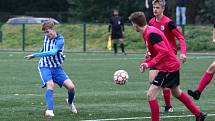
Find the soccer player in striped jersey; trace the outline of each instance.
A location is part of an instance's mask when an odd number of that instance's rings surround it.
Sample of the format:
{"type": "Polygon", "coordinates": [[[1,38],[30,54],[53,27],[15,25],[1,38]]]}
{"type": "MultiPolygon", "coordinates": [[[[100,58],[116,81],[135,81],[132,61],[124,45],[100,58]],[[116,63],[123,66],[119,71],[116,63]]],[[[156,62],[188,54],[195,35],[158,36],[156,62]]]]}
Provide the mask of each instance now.
{"type": "MultiPolygon", "coordinates": [[[[213,61],[213,62],[208,68],[205,73],[199,81],[197,88],[195,91],[191,90],[188,90],[188,94],[194,98],[195,100],[199,100],[201,94],[206,87],[211,81],[213,78],[214,73],[215,75],[215,61],[213,61]]],[[[212,42],[215,43],[215,21],[214,23],[213,34],[213,38],[212,42]]]]}
{"type": "Polygon", "coordinates": [[[143,12],[134,12],[129,16],[129,20],[131,20],[134,29],[143,37],[144,41],[145,44],[151,54],[147,60],[145,60],[141,63],[139,68],[142,73],[147,69],[153,67],[154,67],[159,71],[149,88],[147,93],[149,105],[151,110],[152,121],[160,121],[159,106],[158,100],[156,98],[159,93],[159,91],[163,89],[164,88],[170,88],[173,95],[174,96],[184,104],[196,117],[196,121],[204,121],[206,117],[206,114],[202,112],[201,111],[193,102],[188,95],[181,90],[179,86],[180,82],[180,75],[179,77],[180,69],[180,63],[176,56],[165,35],[158,29],[152,26],[148,26],[146,20],[145,16],[143,12]]]}
{"type": "Polygon", "coordinates": [[[45,21],[42,25],[42,31],[43,31],[45,35],[44,36],[43,47],[40,53],[35,53],[25,56],[26,60],[30,60],[36,57],[42,57],[40,58],[38,67],[40,78],[41,76],[41,84],[42,88],[47,87],[46,94],[45,92],[46,107],[45,116],[48,117],[53,117],[54,115],[54,111],[53,113],[54,107],[54,102],[53,95],[54,87],[54,83],[58,84],[60,87],[64,86],[68,91],[68,97],[67,102],[71,112],[76,113],[77,113],[77,111],[73,101],[75,93],[75,87],[73,83],[65,72],[61,65],[64,61],[64,57],[63,53],[64,49],[64,37],[60,34],[57,33],[54,28],[54,24],[52,21],[48,20],[49,21],[45,21]]]}
{"type": "MultiPolygon", "coordinates": [[[[153,26],[157,28],[162,31],[165,35],[170,44],[171,47],[176,55],[177,55],[177,49],[176,42],[175,38],[177,38],[179,42],[180,46],[180,58],[181,62],[185,62],[186,60],[186,43],[184,38],[182,34],[176,26],[172,21],[171,19],[164,15],[165,6],[166,4],[165,0],[153,0],[152,5],[153,3],[153,12],[155,17],[153,18],[149,21],[149,25],[153,26]]],[[[170,96],[171,94],[170,89],[166,88],[164,88],[163,91],[163,95],[165,104],[165,108],[164,111],[167,112],[173,112],[173,109],[171,103],[170,96]]],[[[151,68],[149,72],[149,80],[150,82],[153,81],[158,72],[159,71],[155,69],[157,68],[151,68]]]]}

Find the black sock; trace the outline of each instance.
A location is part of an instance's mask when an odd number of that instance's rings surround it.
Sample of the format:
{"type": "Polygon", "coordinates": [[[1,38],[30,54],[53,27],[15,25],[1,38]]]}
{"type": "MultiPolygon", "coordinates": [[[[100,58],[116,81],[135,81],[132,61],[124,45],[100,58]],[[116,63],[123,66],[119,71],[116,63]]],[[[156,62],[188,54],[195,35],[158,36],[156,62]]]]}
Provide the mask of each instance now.
{"type": "Polygon", "coordinates": [[[115,55],[117,52],[117,44],[115,43],[113,45],[115,55]]]}
{"type": "Polygon", "coordinates": [[[124,46],[123,42],[122,44],[120,44],[122,52],[125,53],[124,46]]]}

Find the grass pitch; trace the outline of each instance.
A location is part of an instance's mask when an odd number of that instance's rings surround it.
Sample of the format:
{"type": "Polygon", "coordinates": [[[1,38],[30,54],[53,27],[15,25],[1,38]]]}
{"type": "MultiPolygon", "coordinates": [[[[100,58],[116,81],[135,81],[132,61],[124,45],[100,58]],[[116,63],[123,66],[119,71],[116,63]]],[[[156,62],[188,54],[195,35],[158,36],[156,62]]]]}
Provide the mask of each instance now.
{"type": "MultiPolygon", "coordinates": [[[[51,120],[56,121],[69,121],[92,120],[101,119],[119,121],[117,120],[136,121],[151,121],[146,117],[150,117],[150,111],[147,100],[146,93],[148,86],[148,72],[140,73],[138,69],[140,63],[143,57],[143,54],[129,54],[125,56],[120,54],[114,55],[111,53],[66,53],[66,60],[63,66],[70,77],[76,85],[76,93],[75,102],[78,110],[78,114],[71,114],[65,102],[67,94],[65,88],[60,88],[56,85],[54,94],[55,106],[55,117],[51,119],[45,118],[43,115],[45,108],[44,94],[45,90],[40,88],[40,81],[37,69],[38,58],[31,61],[24,60],[23,58],[27,53],[0,52],[0,80],[1,84],[0,91],[0,121],[47,121],[51,120]],[[122,68],[128,72],[130,78],[127,84],[122,86],[114,84],[112,81],[113,72],[122,68]]],[[[188,55],[188,61],[182,65],[181,76],[181,88],[185,91],[190,88],[194,89],[197,85],[198,81],[211,62],[213,62],[215,56],[198,55],[188,55]]],[[[160,105],[161,116],[163,116],[162,121],[194,121],[195,119],[191,114],[181,102],[172,97],[172,104],[174,108],[174,112],[169,114],[164,114],[162,105],[164,104],[162,93],[158,97],[160,105]],[[166,116],[174,116],[169,118],[166,116]]],[[[200,100],[195,102],[204,112],[208,112],[210,115],[206,121],[215,121],[215,116],[213,116],[215,112],[215,93],[214,82],[212,81],[209,87],[204,91],[200,100]]]]}

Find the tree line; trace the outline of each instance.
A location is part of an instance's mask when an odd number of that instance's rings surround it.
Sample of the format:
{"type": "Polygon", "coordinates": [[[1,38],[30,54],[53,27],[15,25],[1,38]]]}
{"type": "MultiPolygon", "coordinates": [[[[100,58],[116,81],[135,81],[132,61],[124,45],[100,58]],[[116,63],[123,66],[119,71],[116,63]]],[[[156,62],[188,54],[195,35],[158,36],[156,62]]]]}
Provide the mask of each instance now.
{"type": "MultiPolygon", "coordinates": [[[[36,11],[38,17],[41,13],[41,15],[50,16],[58,19],[60,16],[61,22],[83,21],[90,22],[107,22],[111,15],[111,11],[114,9],[119,9],[120,13],[126,20],[130,13],[137,11],[146,11],[145,4],[145,0],[88,0],[5,0],[0,0],[0,11],[1,16],[0,21],[3,22],[6,20],[4,17],[6,12],[7,19],[13,15],[30,15],[34,16],[36,11]],[[60,13],[68,13],[65,15],[60,13]]],[[[215,19],[215,0],[188,0],[187,11],[187,22],[193,24],[199,23],[203,24],[207,24],[212,23],[215,19]]],[[[168,0],[168,8],[170,17],[174,19],[175,18],[175,14],[176,0],[168,0]]]]}

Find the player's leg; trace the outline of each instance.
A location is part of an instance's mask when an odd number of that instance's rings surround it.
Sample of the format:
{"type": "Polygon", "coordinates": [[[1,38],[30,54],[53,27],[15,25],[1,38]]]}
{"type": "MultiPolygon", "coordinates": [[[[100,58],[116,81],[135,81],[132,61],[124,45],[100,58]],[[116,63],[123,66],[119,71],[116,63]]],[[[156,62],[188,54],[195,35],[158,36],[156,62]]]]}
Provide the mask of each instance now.
{"type": "Polygon", "coordinates": [[[159,92],[162,88],[159,87],[153,84],[151,84],[147,93],[148,100],[151,111],[151,113],[152,121],[160,121],[159,105],[159,103],[157,99],[156,98],[159,93],[159,92]]]}
{"type": "Polygon", "coordinates": [[[54,82],[58,84],[60,87],[63,86],[68,90],[68,97],[67,102],[70,108],[70,111],[74,113],[77,113],[77,111],[75,107],[73,102],[75,94],[75,87],[73,83],[69,78],[68,75],[67,75],[62,67],[57,67],[59,68],[55,68],[54,75],[54,82]]]}
{"type": "Polygon", "coordinates": [[[171,104],[171,97],[170,99],[171,95],[171,92],[169,88],[163,88],[163,95],[165,104],[165,108],[164,111],[168,113],[169,112],[173,112],[173,108],[171,104]]]}
{"type": "Polygon", "coordinates": [[[176,9],[176,25],[179,26],[180,26],[180,7],[177,6],[176,9]]]}
{"type": "Polygon", "coordinates": [[[70,79],[66,79],[68,80],[65,80],[63,85],[68,91],[68,97],[67,102],[70,108],[70,111],[74,113],[77,113],[77,110],[74,104],[73,99],[74,101],[75,91],[75,87],[73,83],[70,79]]]}
{"type": "Polygon", "coordinates": [[[196,121],[204,121],[205,117],[206,119],[207,114],[202,112],[201,111],[194,103],[189,97],[189,96],[180,89],[178,85],[177,87],[171,88],[171,89],[173,96],[180,100],[190,111],[192,114],[196,116],[196,121]]]}
{"type": "Polygon", "coordinates": [[[124,43],[124,39],[122,38],[120,38],[119,41],[122,53],[125,55],[126,55],[125,50],[124,43]]]}
{"type": "Polygon", "coordinates": [[[52,78],[51,69],[47,67],[38,67],[38,69],[40,76],[41,80],[41,84],[42,88],[47,87],[45,94],[46,106],[47,109],[45,113],[45,116],[49,117],[53,117],[54,115],[53,111],[54,107],[53,93],[54,87],[54,83],[52,78]]]}
{"type": "Polygon", "coordinates": [[[188,95],[181,90],[179,86],[180,84],[180,74],[179,70],[174,72],[169,72],[167,76],[166,75],[166,80],[170,80],[172,81],[167,81],[165,82],[164,80],[164,85],[165,85],[170,88],[174,97],[175,97],[183,103],[196,117],[196,121],[204,121],[205,117],[206,119],[206,114],[201,112],[201,111],[193,102],[188,95]]]}
{"type": "Polygon", "coordinates": [[[46,105],[47,109],[45,113],[45,116],[49,117],[53,117],[54,115],[53,111],[54,107],[54,101],[53,96],[54,84],[53,80],[49,80],[48,82],[47,80],[46,86],[47,84],[47,89],[45,95],[46,105]]]}
{"type": "Polygon", "coordinates": [[[211,81],[215,72],[215,60],[209,67],[206,71],[204,75],[203,75],[199,81],[197,88],[197,90],[193,91],[192,90],[188,90],[188,94],[194,98],[196,100],[198,100],[199,99],[201,94],[205,88],[211,81]]]}
{"type": "Polygon", "coordinates": [[[112,39],[113,43],[114,54],[117,54],[118,49],[117,45],[118,47],[118,40],[116,39],[112,39]]]}
{"type": "Polygon", "coordinates": [[[182,30],[183,36],[185,32],[186,18],[186,7],[181,7],[181,11],[182,19],[182,30]]]}
{"type": "MultiPolygon", "coordinates": [[[[172,107],[170,98],[171,94],[170,89],[166,88],[164,88],[163,91],[163,95],[165,104],[165,108],[164,111],[167,112],[173,112],[173,108],[172,107]]],[[[151,84],[152,82],[155,78],[157,75],[159,71],[154,69],[155,68],[151,68],[149,72],[149,80],[151,84]]]]}

